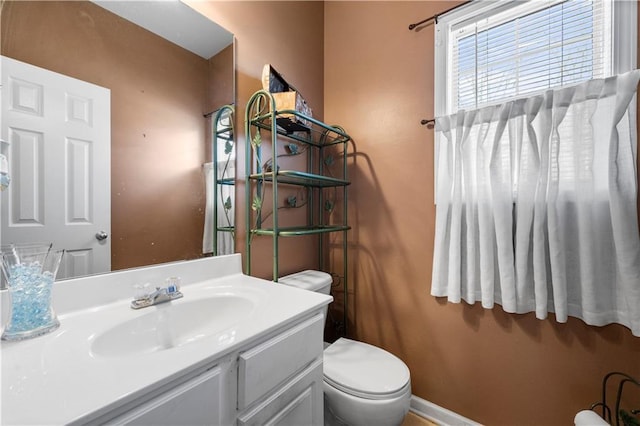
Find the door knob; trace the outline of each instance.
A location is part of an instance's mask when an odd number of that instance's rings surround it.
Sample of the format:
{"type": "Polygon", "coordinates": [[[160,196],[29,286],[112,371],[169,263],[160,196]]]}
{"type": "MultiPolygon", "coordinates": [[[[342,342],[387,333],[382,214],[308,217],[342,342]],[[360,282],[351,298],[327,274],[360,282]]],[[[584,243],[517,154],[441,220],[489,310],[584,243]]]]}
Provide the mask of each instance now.
{"type": "Polygon", "coordinates": [[[101,231],[95,234],[95,238],[99,241],[100,241],[104,240],[108,238],[108,234],[104,231],[101,231]]]}

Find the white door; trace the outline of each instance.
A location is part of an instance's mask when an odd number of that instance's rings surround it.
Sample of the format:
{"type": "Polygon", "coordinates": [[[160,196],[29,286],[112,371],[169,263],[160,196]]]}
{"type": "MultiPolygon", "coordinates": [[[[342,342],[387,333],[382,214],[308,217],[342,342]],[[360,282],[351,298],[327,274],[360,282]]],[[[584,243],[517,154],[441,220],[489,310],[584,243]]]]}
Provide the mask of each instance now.
{"type": "Polygon", "coordinates": [[[10,143],[7,149],[12,184],[1,195],[1,244],[27,242],[53,242],[56,248],[64,248],[66,252],[57,278],[63,278],[108,271],[111,265],[110,222],[110,90],[2,56],[0,72],[2,77],[1,139],[10,143]]]}

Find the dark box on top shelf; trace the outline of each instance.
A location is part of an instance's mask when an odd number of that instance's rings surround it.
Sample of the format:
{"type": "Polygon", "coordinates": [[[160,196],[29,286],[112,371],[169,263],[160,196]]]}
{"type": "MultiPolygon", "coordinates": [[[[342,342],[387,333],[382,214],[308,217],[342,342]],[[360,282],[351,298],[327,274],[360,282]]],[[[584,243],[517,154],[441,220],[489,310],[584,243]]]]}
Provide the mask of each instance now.
{"type": "MultiPolygon", "coordinates": [[[[282,77],[270,64],[266,64],[263,69],[262,78],[263,89],[271,93],[273,97],[278,111],[291,110],[299,112],[307,116],[312,117],[312,111],[301,94],[282,77]]],[[[301,131],[309,130],[311,123],[307,120],[303,119],[292,114],[283,114],[277,120],[277,124],[288,132],[301,131]]]]}

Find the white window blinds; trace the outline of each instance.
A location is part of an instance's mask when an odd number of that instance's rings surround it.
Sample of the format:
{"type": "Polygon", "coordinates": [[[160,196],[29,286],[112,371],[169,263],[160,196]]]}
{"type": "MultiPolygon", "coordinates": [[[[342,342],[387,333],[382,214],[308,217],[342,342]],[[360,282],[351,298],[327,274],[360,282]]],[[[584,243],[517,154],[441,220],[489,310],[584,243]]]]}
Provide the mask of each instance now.
{"type": "Polygon", "coordinates": [[[611,0],[558,0],[552,1],[511,2],[500,10],[493,9],[490,13],[482,13],[453,25],[448,36],[450,47],[447,100],[448,114],[461,109],[473,109],[556,87],[575,84],[589,79],[605,77],[612,74],[611,0]]]}

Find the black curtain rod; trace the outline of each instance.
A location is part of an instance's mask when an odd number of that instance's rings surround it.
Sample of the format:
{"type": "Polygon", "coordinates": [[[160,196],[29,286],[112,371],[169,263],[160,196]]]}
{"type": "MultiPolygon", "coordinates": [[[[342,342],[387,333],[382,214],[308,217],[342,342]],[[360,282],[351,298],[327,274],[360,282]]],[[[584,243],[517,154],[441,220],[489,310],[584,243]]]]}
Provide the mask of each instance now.
{"type": "MultiPolygon", "coordinates": [[[[212,116],[223,108],[225,106],[223,106],[207,113],[203,113],[203,116],[204,118],[208,118],[212,116]]],[[[232,103],[228,105],[234,105],[234,103],[232,103]]]]}
{"type": "Polygon", "coordinates": [[[418,26],[426,23],[432,21],[436,24],[438,23],[438,18],[442,15],[446,14],[458,8],[467,4],[469,2],[465,2],[461,4],[460,4],[448,9],[443,12],[436,14],[419,22],[412,24],[411,23],[408,27],[409,30],[413,30],[418,26]]]}

